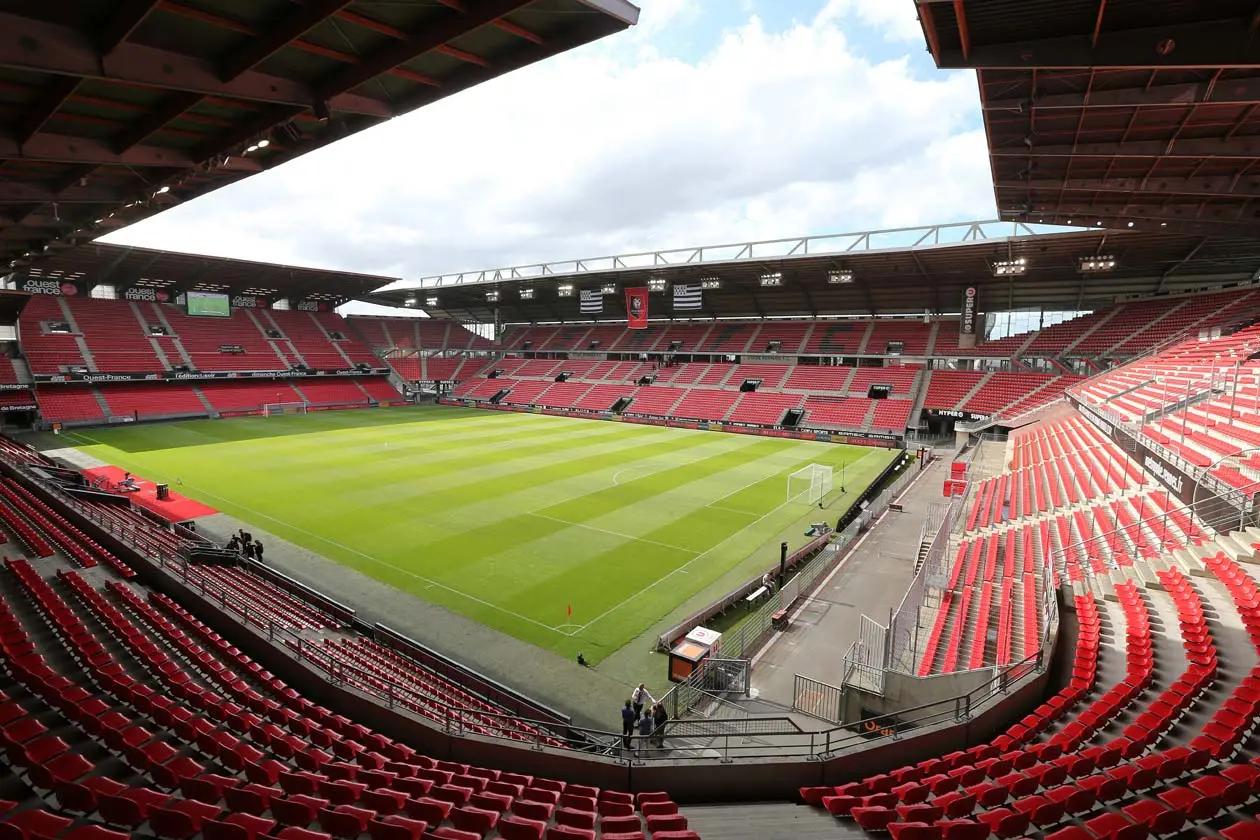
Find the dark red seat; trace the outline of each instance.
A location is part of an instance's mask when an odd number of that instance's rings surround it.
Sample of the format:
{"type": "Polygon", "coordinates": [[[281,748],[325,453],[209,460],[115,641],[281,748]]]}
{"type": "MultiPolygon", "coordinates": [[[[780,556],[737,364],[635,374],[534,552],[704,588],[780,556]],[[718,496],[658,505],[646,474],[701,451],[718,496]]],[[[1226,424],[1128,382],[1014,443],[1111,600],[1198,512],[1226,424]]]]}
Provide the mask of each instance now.
{"type": "Polygon", "coordinates": [[[895,840],[942,840],[943,834],[942,830],[938,825],[921,822],[896,822],[888,824],[888,830],[895,840]]]}

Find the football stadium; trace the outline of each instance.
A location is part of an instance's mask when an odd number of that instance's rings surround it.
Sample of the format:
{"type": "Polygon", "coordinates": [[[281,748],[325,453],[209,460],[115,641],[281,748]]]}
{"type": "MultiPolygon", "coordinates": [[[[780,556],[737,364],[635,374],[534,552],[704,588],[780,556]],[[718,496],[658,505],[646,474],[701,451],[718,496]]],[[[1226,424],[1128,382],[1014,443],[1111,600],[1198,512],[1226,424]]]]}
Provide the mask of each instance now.
{"type": "Polygon", "coordinates": [[[974,74],[997,215],[991,218],[683,247],[399,277],[101,242],[102,237],[234,183],[267,184],[267,171],[454,95],[587,45],[633,35],[640,10],[626,0],[269,0],[10,3],[0,14],[0,609],[0,838],[227,840],[671,840],[888,836],[894,840],[1260,838],[1260,16],[1253,2],[909,0],[936,71],[974,74]]]}

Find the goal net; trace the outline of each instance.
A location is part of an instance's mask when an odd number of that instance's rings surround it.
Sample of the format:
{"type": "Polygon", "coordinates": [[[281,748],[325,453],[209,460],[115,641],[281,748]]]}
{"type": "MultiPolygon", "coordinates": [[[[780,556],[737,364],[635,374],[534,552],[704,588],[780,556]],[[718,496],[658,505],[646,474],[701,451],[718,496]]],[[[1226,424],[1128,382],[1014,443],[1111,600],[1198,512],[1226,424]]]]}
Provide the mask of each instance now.
{"type": "Polygon", "coordinates": [[[800,501],[812,504],[819,502],[831,491],[833,480],[833,467],[817,464],[811,464],[790,474],[787,481],[787,502],[800,501]]]}
{"type": "Polygon", "coordinates": [[[293,414],[306,414],[308,410],[308,403],[304,402],[285,402],[283,403],[271,403],[263,405],[263,415],[269,417],[274,415],[293,414]]]}

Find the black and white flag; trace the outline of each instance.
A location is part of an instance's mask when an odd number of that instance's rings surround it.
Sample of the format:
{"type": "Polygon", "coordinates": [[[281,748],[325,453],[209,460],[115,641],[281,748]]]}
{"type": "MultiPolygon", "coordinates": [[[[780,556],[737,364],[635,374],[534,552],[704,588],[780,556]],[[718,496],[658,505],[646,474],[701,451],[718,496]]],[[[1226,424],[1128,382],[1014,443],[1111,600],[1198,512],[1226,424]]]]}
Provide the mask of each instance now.
{"type": "Polygon", "coordinates": [[[673,310],[697,310],[702,308],[702,287],[700,283],[688,284],[674,283],[673,288],[673,310]]]}
{"type": "Polygon", "coordinates": [[[598,314],[603,312],[603,298],[600,290],[596,289],[592,290],[580,290],[580,313],[585,314],[598,314]]]}

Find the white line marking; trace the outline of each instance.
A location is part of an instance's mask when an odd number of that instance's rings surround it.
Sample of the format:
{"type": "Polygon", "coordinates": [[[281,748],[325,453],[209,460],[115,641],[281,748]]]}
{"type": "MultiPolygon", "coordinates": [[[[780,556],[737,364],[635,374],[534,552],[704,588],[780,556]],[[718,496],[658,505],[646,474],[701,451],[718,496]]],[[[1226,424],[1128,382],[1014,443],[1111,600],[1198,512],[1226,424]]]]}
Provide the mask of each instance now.
{"type": "MultiPolygon", "coordinates": [[[[441,582],[424,576],[299,527],[280,519],[256,510],[190,484],[182,485],[192,489],[199,495],[208,496],[226,504],[265,519],[372,562],[474,602],[544,629],[568,636],[574,635],[563,632],[554,627],[464,592],[441,582]]],[[[87,440],[96,445],[108,446],[80,432],[74,432],[76,436],[87,440]]]]}
{"type": "MultiPolygon", "coordinates": [[[[726,537],[703,553],[696,556],[683,565],[673,570],[600,614],[582,626],[578,632],[584,631],[590,626],[674,575],[684,571],[690,566],[713,551],[724,543],[746,530],[756,525],[769,516],[790,503],[785,501],[726,537]]],[[[852,463],[855,465],[877,451],[873,449],[852,463]]],[[[757,481],[766,480],[762,478],[757,481]]]]}
{"type": "Polygon", "coordinates": [[[536,512],[530,512],[526,515],[541,518],[573,527],[586,529],[628,540],[651,544],[693,555],[698,553],[691,549],[665,543],[642,537],[635,536],[583,523],[574,522],[536,512]]]}

